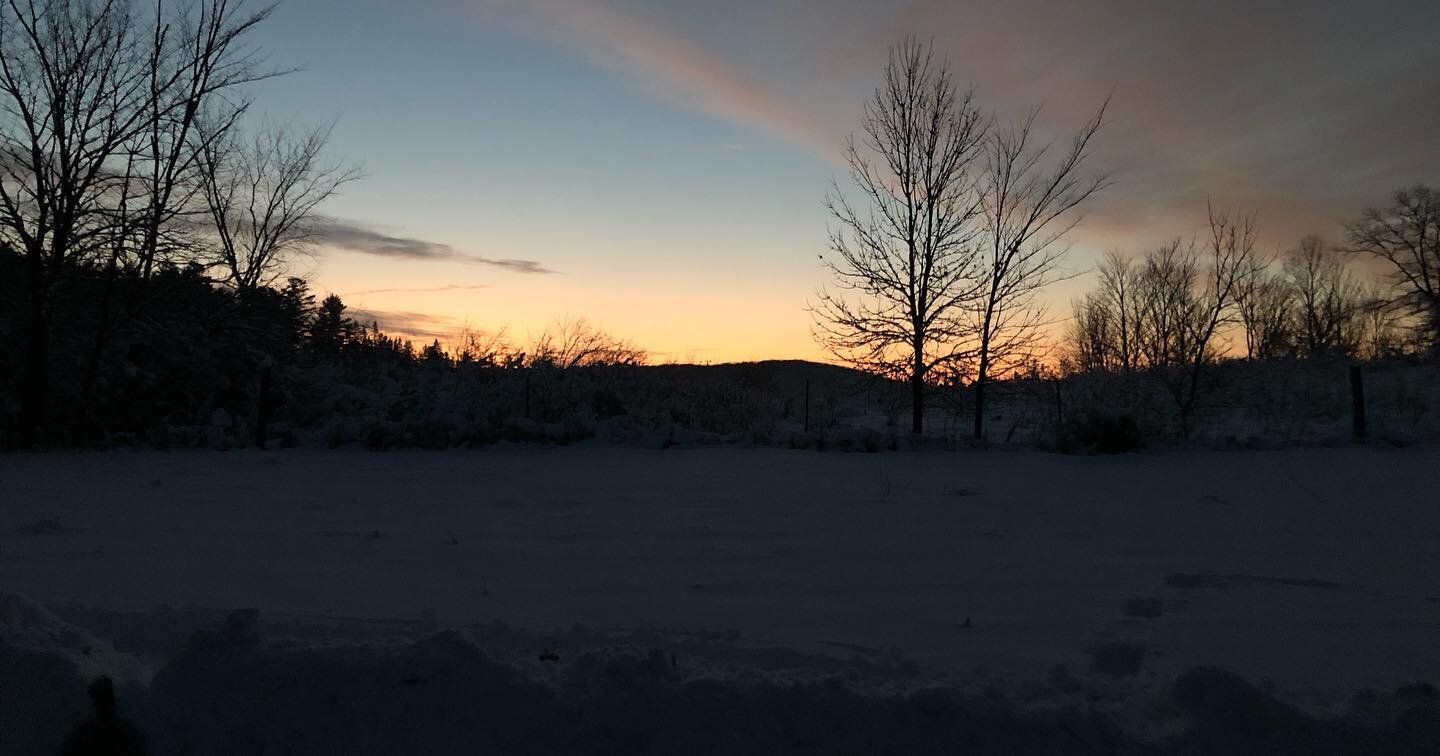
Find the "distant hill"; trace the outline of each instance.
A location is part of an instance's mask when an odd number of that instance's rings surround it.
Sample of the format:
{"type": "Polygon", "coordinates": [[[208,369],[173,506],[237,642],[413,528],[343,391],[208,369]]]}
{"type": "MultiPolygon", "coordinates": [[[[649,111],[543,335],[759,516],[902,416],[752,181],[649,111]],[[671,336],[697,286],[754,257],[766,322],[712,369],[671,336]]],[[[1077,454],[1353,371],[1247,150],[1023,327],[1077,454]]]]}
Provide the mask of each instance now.
{"type": "Polygon", "coordinates": [[[803,385],[806,380],[829,385],[858,384],[884,382],[880,377],[849,367],[803,360],[763,360],[765,361],[726,363],[706,365],[694,364],[665,364],[645,366],[641,369],[659,376],[672,379],[688,378],[731,382],[752,387],[770,387],[784,390],[803,385]]]}

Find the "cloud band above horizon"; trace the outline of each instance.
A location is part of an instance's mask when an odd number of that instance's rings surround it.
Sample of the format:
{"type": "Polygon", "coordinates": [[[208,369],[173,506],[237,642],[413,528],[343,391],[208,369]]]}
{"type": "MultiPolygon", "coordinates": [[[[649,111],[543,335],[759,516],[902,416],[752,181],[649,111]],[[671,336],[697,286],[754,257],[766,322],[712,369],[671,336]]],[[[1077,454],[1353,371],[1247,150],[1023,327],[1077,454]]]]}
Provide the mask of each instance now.
{"type": "Polygon", "coordinates": [[[465,252],[447,244],[411,237],[393,236],[376,231],[356,222],[331,218],[315,224],[311,229],[318,243],[327,247],[374,256],[438,262],[454,262],[491,267],[522,274],[552,274],[557,273],[539,262],[525,259],[490,258],[465,252]]]}

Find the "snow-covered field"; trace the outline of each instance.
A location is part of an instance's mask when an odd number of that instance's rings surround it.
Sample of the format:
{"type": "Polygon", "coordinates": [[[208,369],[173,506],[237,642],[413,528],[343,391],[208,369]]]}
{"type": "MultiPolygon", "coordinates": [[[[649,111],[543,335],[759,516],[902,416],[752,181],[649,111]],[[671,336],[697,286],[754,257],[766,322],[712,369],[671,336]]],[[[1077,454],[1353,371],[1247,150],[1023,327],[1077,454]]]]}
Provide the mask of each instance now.
{"type": "MultiPolygon", "coordinates": [[[[1106,712],[1126,730],[1158,739],[1187,725],[1160,697],[1188,667],[1218,665],[1309,714],[1353,714],[1356,692],[1440,681],[1440,449],[1347,447],[1264,451],[1182,451],[1113,457],[1070,457],[1018,451],[848,453],[739,448],[645,450],[583,445],[569,448],[498,447],[477,451],[368,453],[355,451],[153,452],[0,456],[0,593],[13,594],[0,612],[0,646],[75,646],[85,627],[97,638],[71,657],[146,685],[197,628],[211,627],[233,609],[258,608],[260,623],[231,619],[231,635],[270,637],[277,654],[343,646],[425,656],[438,637],[473,645],[515,675],[574,690],[599,661],[619,659],[690,680],[746,680],[775,684],[848,677],[855,688],[901,693],[940,686],[1030,711],[1078,706],[1106,712]]],[[[174,697],[186,665],[172,664],[153,684],[174,697]]]]}

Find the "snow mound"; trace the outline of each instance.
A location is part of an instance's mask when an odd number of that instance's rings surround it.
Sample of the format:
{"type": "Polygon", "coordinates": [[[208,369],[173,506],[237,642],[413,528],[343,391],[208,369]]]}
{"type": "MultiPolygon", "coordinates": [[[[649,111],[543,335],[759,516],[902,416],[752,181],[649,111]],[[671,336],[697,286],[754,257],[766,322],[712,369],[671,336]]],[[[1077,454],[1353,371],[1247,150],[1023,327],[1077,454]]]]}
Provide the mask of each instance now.
{"type": "Polygon", "coordinates": [[[89,680],[107,675],[131,692],[140,687],[146,672],[140,663],[83,629],[65,622],[44,607],[22,595],[0,592],[0,753],[55,753],[68,729],[91,714],[85,689],[89,680]]]}
{"type": "Polygon", "coordinates": [[[254,615],[234,615],[218,630],[198,632],[184,650],[156,676],[150,693],[150,729],[161,752],[226,753],[291,752],[316,753],[939,753],[962,746],[971,753],[1064,752],[1112,752],[1125,737],[1102,717],[1071,709],[1040,715],[1018,715],[1001,704],[942,687],[883,693],[866,669],[854,668],[850,676],[788,675],[764,652],[751,661],[754,669],[769,668],[768,677],[735,665],[727,680],[712,676],[727,661],[710,659],[681,663],[678,647],[611,645],[580,651],[572,658],[551,647],[541,650],[528,670],[487,653],[468,631],[446,630],[412,642],[319,645],[261,638],[254,615]]]}
{"type": "Polygon", "coordinates": [[[43,606],[20,594],[0,592],[0,646],[7,647],[11,655],[27,652],[55,658],[71,666],[78,677],[86,680],[101,676],[108,676],[117,681],[143,681],[147,675],[144,666],[128,655],[118,652],[110,642],[98,638],[86,630],[66,622],[43,606]]]}
{"type": "MultiPolygon", "coordinates": [[[[605,630],[577,626],[563,633],[539,634],[498,623],[443,630],[435,622],[315,624],[289,619],[262,621],[259,611],[232,613],[191,635],[147,685],[132,683],[118,694],[122,715],[135,722],[150,754],[342,753],[347,754],[591,753],[600,754],[905,753],[1440,753],[1440,692],[1425,684],[1358,696],[1344,716],[1324,717],[1296,709],[1226,670],[1196,666],[1161,686],[1113,697],[1057,666],[1045,682],[955,678],[895,656],[840,657],[786,648],[753,645],[732,634],[605,630]]],[[[0,642],[0,739],[6,753],[54,753],[64,734],[89,715],[72,642],[93,637],[28,600],[5,596],[5,639],[22,639],[27,648],[0,642]]],[[[173,612],[137,621],[171,622],[173,612]]]]}

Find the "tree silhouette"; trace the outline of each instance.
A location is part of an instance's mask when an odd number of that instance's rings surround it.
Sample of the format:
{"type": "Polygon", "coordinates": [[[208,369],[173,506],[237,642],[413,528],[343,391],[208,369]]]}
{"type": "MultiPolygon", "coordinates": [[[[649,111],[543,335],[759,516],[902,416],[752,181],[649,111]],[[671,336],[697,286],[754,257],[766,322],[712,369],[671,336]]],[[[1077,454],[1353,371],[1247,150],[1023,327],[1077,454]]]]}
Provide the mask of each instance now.
{"type": "Polygon", "coordinates": [[[1367,209],[1360,220],[1347,226],[1347,251],[1376,258],[1388,264],[1395,293],[1394,303],[1419,319],[1419,330],[1432,351],[1440,351],[1440,193],[1424,184],[1396,191],[1389,206],[1367,209]]]}
{"type": "Polygon", "coordinates": [[[1291,281],[1283,274],[1270,270],[1274,260],[1265,260],[1255,257],[1251,261],[1236,292],[1236,310],[1245,336],[1246,356],[1252,360],[1269,360],[1292,354],[1295,350],[1295,291],[1291,281]]]}
{"type": "Polygon", "coordinates": [[[327,354],[338,354],[342,349],[354,336],[355,323],[344,315],[346,307],[338,295],[330,294],[321,303],[315,314],[310,327],[310,347],[317,352],[327,354]]]}
{"type": "Polygon", "coordinates": [[[336,193],[342,185],[360,178],[358,169],[324,162],[322,154],[331,132],[329,126],[297,134],[282,126],[270,126],[245,139],[232,134],[210,137],[211,124],[206,123],[201,130],[207,137],[199,159],[205,202],[216,233],[216,253],[210,264],[220,271],[223,279],[241,293],[272,283],[278,277],[287,256],[312,245],[318,237],[311,224],[319,205],[336,193]]]}
{"type": "Polygon", "coordinates": [[[1295,304],[1296,345],[1305,356],[1316,357],[1352,356],[1360,349],[1362,297],[1360,286],[1347,271],[1343,260],[1317,236],[1306,236],[1287,256],[1284,267],[1295,304]]]}
{"type": "Polygon", "coordinates": [[[977,293],[973,220],[979,211],[974,170],[986,126],[970,92],[958,92],[947,61],[936,59],[931,45],[910,39],[891,48],[882,83],[865,106],[861,138],[850,137],[844,154],[858,198],[852,199],[835,185],[826,204],[836,225],[830,232],[830,255],[821,258],[832,275],[834,290],[821,289],[812,308],[815,338],[833,354],[853,366],[907,379],[911,387],[912,433],[923,432],[925,384],[932,369],[967,358],[970,330],[964,307],[977,293]]]}
{"type": "MultiPolygon", "coordinates": [[[[258,72],[254,55],[243,46],[243,37],[269,15],[269,8],[246,15],[233,0],[204,0],[193,5],[156,3],[149,19],[134,14],[128,1],[10,0],[0,5],[0,248],[24,255],[28,317],[22,388],[21,441],[25,446],[37,442],[46,417],[51,301],[66,275],[84,263],[107,267],[107,285],[99,297],[100,322],[94,330],[90,363],[85,372],[86,397],[111,326],[111,285],[119,265],[135,265],[148,276],[157,258],[171,249],[193,249],[181,219],[193,194],[196,114],[228,90],[270,74],[258,72]]],[[[232,103],[217,124],[217,132],[227,126],[244,107],[232,103]]]]}
{"type": "Polygon", "coordinates": [[[1036,294],[1059,278],[1059,263],[1066,249],[1058,243],[1081,219],[1076,209],[1108,183],[1107,175],[1081,176],[1090,157],[1094,137],[1103,124],[1108,99],[1072,139],[1067,151],[1052,165],[1047,165],[1052,143],[1036,141],[1033,130],[1038,108],[1013,125],[994,128],[985,143],[986,174],[981,186],[981,215],[985,232],[980,265],[981,292],[972,309],[978,343],[975,381],[974,436],[977,441],[984,438],[985,389],[992,373],[1034,359],[1046,313],[1036,294]]]}

